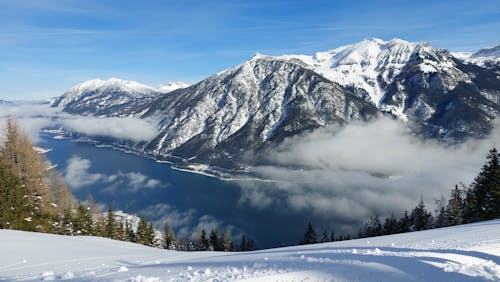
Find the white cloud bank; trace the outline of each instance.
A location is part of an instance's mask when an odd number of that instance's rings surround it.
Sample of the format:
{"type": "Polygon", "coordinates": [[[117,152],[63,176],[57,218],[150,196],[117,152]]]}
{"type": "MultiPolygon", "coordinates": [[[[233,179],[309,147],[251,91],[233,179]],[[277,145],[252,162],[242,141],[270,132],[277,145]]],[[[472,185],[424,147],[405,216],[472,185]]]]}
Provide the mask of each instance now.
{"type": "Polygon", "coordinates": [[[44,128],[60,126],[69,131],[95,136],[102,136],[130,140],[134,142],[146,141],[150,140],[156,136],[158,131],[155,123],[149,120],[135,118],[101,117],[92,117],[66,114],[55,108],[51,108],[49,104],[21,103],[14,103],[10,104],[0,104],[0,128],[4,127],[5,121],[8,117],[13,117],[17,119],[21,125],[35,141],[38,140],[38,134],[44,128]]]}
{"type": "Polygon", "coordinates": [[[132,118],[104,117],[88,117],[64,115],[59,121],[63,128],[68,129],[69,131],[81,133],[93,136],[108,136],[120,139],[125,139],[137,142],[150,140],[156,136],[158,132],[155,126],[151,123],[142,119],[132,118]]]}
{"type": "Polygon", "coordinates": [[[423,141],[412,135],[407,129],[404,123],[384,118],[369,123],[354,122],[342,128],[325,127],[305,135],[289,138],[275,150],[267,152],[267,159],[276,165],[254,167],[253,171],[264,178],[276,180],[272,183],[260,182],[242,182],[243,190],[240,202],[259,208],[281,206],[300,212],[313,214],[317,217],[329,218],[333,221],[352,225],[374,214],[388,215],[392,212],[400,212],[414,207],[421,195],[429,206],[442,195],[448,197],[453,185],[459,182],[470,183],[477,174],[485,160],[485,156],[490,148],[499,145],[500,133],[498,124],[487,140],[471,140],[459,145],[449,146],[434,140],[423,141]]]}

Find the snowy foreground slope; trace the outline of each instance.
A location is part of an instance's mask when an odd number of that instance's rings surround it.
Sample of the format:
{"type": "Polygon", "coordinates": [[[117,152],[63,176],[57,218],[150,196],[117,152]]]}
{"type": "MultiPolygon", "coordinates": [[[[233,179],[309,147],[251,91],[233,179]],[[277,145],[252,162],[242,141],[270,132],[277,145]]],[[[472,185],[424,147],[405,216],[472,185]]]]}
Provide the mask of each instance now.
{"type": "Polygon", "coordinates": [[[93,237],[72,237],[5,230],[0,230],[0,280],[11,281],[67,280],[74,281],[231,281],[235,280],[258,281],[485,281],[500,281],[500,220],[411,233],[305,246],[301,246],[241,253],[193,252],[189,253],[161,250],[128,243],[93,237]]]}

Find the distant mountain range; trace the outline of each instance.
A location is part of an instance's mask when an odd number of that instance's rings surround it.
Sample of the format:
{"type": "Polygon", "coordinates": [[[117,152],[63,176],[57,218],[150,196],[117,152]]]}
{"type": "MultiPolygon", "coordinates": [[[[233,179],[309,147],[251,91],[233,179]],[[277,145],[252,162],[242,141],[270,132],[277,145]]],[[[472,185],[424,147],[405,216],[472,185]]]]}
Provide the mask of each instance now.
{"type": "Polygon", "coordinates": [[[130,116],[157,120],[160,127],[157,137],[148,142],[128,145],[138,151],[173,161],[180,166],[199,163],[231,170],[253,161],[248,155],[279,143],[285,138],[328,125],[343,125],[353,120],[369,120],[386,115],[405,121],[414,132],[425,138],[437,138],[450,142],[459,142],[469,137],[478,138],[486,136],[492,128],[492,122],[500,113],[500,46],[481,50],[476,53],[452,53],[444,49],[433,48],[427,43],[415,43],[397,39],[387,41],[372,39],[309,56],[299,55],[267,56],[259,54],[238,66],[213,75],[191,86],[180,83],[156,89],[138,83],[116,79],[87,81],[74,87],[55,101],[53,105],[69,113],[102,116],[130,116]]]}

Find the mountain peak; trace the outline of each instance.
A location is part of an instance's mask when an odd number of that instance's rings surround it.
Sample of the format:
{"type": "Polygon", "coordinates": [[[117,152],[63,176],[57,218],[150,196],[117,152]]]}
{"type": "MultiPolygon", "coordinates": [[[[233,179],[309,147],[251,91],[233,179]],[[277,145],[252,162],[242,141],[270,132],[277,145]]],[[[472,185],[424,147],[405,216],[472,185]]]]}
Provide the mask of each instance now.
{"type": "Polygon", "coordinates": [[[85,81],[76,85],[69,90],[70,93],[81,94],[85,92],[92,91],[101,90],[103,91],[107,89],[110,90],[127,92],[131,94],[148,94],[154,92],[153,88],[145,85],[138,82],[133,81],[129,81],[117,78],[112,77],[107,80],[103,80],[98,78],[85,81]]]}

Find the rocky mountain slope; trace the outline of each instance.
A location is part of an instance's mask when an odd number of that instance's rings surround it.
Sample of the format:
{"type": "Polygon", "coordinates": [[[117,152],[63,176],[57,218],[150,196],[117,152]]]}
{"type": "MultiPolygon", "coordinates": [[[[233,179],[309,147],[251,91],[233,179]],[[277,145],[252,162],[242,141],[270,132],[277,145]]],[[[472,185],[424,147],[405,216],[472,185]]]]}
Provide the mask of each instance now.
{"type": "Polygon", "coordinates": [[[141,117],[161,117],[161,130],[157,137],[145,146],[145,150],[151,151],[156,155],[171,154],[197,162],[216,161],[220,165],[224,162],[230,162],[229,167],[235,161],[241,161],[242,153],[257,150],[267,143],[279,141],[286,137],[329,124],[342,124],[351,120],[368,120],[379,115],[379,111],[373,104],[358,97],[347,89],[306,68],[299,62],[291,62],[270,57],[258,56],[232,69],[217,74],[193,86],[164,95],[143,106],[147,110],[141,117]]]}
{"type": "Polygon", "coordinates": [[[270,56],[258,55],[236,67],[216,74],[192,86],[164,93],[149,87],[115,80],[86,82],[73,88],[53,104],[71,113],[113,116],[132,116],[157,120],[160,128],[157,136],[148,142],[134,145],[138,151],[183,162],[211,164],[231,169],[254,158],[254,153],[279,142],[284,138],[327,125],[341,125],[352,120],[369,120],[385,114],[404,121],[417,133],[425,137],[435,137],[452,142],[459,142],[469,137],[485,137],[491,129],[493,121],[500,111],[500,65],[495,64],[498,47],[481,50],[474,54],[453,54],[446,50],[433,48],[427,43],[413,43],[398,39],[387,41],[371,39],[310,56],[300,55],[270,56]]]}
{"type": "Polygon", "coordinates": [[[60,108],[69,113],[77,114],[103,116],[123,116],[123,113],[131,110],[141,105],[150,101],[156,96],[189,86],[182,82],[167,83],[155,88],[133,81],[128,81],[116,78],[111,78],[107,80],[95,79],[83,82],[73,87],[67,92],[55,100],[52,105],[60,108]]]}

